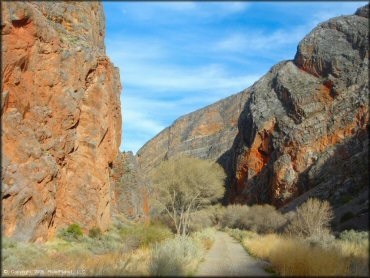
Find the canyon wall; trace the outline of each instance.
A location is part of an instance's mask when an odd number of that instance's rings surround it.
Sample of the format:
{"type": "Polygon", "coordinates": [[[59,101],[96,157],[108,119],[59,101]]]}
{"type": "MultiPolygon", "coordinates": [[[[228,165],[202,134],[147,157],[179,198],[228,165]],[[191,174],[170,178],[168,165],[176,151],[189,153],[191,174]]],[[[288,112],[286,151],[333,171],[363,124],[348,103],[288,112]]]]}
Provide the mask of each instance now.
{"type": "Polygon", "coordinates": [[[126,218],[131,220],[148,219],[149,211],[149,196],[150,192],[149,183],[143,172],[136,156],[134,156],[132,152],[120,152],[114,161],[111,175],[114,186],[114,197],[113,201],[114,209],[113,211],[115,215],[124,215],[126,218]]]}
{"type": "MultiPolygon", "coordinates": [[[[327,199],[335,206],[348,205],[346,199],[361,202],[356,196],[365,196],[368,189],[368,137],[369,105],[368,68],[369,51],[368,36],[368,5],[357,11],[354,15],[337,17],[320,24],[309,33],[299,44],[294,60],[280,62],[251,87],[240,93],[182,117],[146,144],[138,153],[139,161],[147,172],[166,159],[182,155],[213,159],[223,165],[228,175],[227,185],[228,201],[251,204],[260,203],[269,203],[287,210],[292,209],[311,196],[327,199]]],[[[363,206],[356,206],[356,210],[363,219],[363,213],[368,213],[368,202],[363,206]]]]}
{"type": "Polygon", "coordinates": [[[337,17],[318,25],[300,42],[294,60],[283,62],[273,67],[271,71],[252,86],[249,99],[239,119],[239,133],[232,148],[234,163],[232,164],[234,177],[233,200],[249,203],[270,203],[280,207],[304,192],[314,187],[325,184],[326,196],[321,196],[327,199],[345,185],[349,188],[360,191],[366,187],[368,180],[367,167],[368,127],[369,116],[368,58],[369,58],[368,27],[367,6],[354,15],[337,17]]]}
{"type": "Polygon", "coordinates": [[[228,149],[230,149],[237,134],[237,125],[238,119],[248,96],[250,91],[246,90],[238,94],[233,95],[204,108],[181,117],[174,122],[171,126],[166,128],[155,137],[148,142],[138,151],[137,156],[144,173],[147,174],[164,160],[178,157],[183,155],[194,156],[202,159],[223,160],[228,159],[223,156],[228,149]]]}
{"type": "Polygon", "coordinates": [[[114,67],[105,53],[104,37],[105,33],[105,19],[102,4],[97,2],[2,2],[2,100],[1,104],[2,126],[2,211],[3,235],[22,240],[44,240],[53,236],[58,229],[72,223],[78,223],[85,231],[96,225],[105,231],[110,224],[112,211],[112,191],[109,173],[121,141],[120,81],[118,69],[114,67]]]}

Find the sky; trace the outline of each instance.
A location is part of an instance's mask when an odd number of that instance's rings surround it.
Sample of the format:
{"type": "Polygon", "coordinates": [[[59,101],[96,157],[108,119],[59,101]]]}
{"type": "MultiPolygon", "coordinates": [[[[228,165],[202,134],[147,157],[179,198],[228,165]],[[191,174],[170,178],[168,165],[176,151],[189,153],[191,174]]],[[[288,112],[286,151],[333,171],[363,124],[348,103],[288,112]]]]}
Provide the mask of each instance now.
{"type": "Polygon", "coordinates": [[[260,78],[275,64],[283,60],[293,60],[299,41],[319,23],[335,16],[353,14],[357,8],[363,6],[365,2],[207,2],[103,2],[106,19],[106,52],[115,66],[119,67],[123,89],[121,95],[121,104],[123,121],[121,151],[136,151],[162,130],[173,123],[178,117],[194,111],[247,88],[260,78]]]}

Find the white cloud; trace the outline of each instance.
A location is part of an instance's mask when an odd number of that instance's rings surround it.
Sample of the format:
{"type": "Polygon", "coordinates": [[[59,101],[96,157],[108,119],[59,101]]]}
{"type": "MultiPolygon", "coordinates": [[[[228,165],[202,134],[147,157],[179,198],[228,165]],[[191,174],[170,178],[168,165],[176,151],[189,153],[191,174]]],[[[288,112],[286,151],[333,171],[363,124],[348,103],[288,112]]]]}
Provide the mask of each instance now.
{"type": "Polygon", "coordinates": [[[256,30],[252,31],[248,30],[242,33],[234,33],[222,39],[215,44],[214,49],[216,51],[246,52],[265,52],[272,49],[279,50],[283,47],[290,44],[297,44],[307,33],[309,28],[305,26],[300,26],[290,30],[277,30],[271,33],[256,30]]]}

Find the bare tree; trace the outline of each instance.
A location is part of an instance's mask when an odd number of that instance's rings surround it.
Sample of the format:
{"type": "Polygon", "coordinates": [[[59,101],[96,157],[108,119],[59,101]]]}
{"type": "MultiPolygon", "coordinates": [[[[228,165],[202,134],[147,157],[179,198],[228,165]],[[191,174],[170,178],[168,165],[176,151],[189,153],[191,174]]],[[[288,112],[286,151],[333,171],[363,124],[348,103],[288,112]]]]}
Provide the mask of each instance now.
{"type": "Polygon", "coordinates": [[[329,233],[330,222],[333,217],[333,212],[331,207],[328,201],[322,201],[315,199],[310,198],[304,203],[299,207],[297,208],[296,213],[291,222],[287,228],[287,232],[291,234],[303,237],[318,236],[322,236],[329,233]]]}
{"type": "Polygon", "coordinates": [[[153,203],[155,202],[160,211],[167,213],[173,222],[178,234],[186,234],[188,229],[191,213],[210,205],[214,201],[222,197],[224,193],[224,181],[226,176],[222,167],[218,164],[212,161],[187,157],[183,157],[178,159],[165,161],[152,173],[153,191],[153,203]]]}

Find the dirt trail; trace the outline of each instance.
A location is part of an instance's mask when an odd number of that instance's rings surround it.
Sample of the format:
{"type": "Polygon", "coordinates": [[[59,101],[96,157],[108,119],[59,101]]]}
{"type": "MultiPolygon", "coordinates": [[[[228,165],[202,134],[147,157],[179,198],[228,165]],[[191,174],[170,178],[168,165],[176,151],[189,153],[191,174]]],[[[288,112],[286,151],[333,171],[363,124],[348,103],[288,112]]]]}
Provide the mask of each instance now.
{"type": "Polygon", "coordinates": [[[200,265],[198,269],[197,276],[269,276],[270,274],[264,271],[263,268],[267,264],[264,262],[256,259],[252,257],[243,249],[242,245],[226,233],[217,231],[216,233],[215,242],[205,257],[205,260],[200,265]]]}

